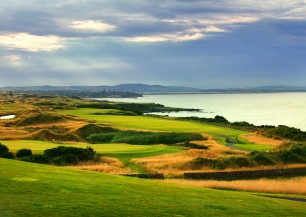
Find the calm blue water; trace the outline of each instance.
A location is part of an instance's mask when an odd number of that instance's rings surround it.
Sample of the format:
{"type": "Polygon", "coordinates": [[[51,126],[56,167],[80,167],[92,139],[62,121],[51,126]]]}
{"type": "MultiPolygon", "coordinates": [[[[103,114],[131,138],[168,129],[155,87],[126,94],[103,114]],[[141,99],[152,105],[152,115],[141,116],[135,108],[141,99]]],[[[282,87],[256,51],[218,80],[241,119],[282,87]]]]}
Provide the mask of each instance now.
{"type": "Polygon", "coordinates": [[[285,125],[295,127],[300,129],[306,131],[306,93],[261,93],[259,94],[178,94],[156,95],[146,95],[137,99],[119,98],[114,98],[102,99],[106,100],[124,102],[150,102],[159,103],[170,107],[193,108],[202,109],[202,112],[181,112],[166,114],[173,116],[187,116],[212,117],[219,115],[223,116],[230,121],[246,121],[258,125],[268,124],[269,125],[285,125]]]}

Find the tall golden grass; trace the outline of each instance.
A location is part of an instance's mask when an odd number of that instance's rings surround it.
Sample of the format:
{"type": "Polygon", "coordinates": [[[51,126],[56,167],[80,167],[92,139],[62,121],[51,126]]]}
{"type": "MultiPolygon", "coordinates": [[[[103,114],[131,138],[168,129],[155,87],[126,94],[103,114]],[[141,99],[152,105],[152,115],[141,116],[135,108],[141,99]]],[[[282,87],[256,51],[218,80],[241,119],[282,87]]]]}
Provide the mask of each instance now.
{"type": "Polygon", "coordinates": [[[243,191],[254,192],[274,193],[291,194],[299,194],[301,195],[306,194],[306,177],[296,177],[298,178],[284,179],[270,179],[248,180],[226,181],[196,181],[172,179],[166,180],[166,182],[176,183],[186,185],[196,186],[200,187],[220,189],[231,189],[243,191]]]}
{"type": "Polygon", "coordinates": [[[279,146],[285,142],[285,140],[270,138],[268,138],[264,136],[257,132],[254,132],[256,133],[240,135],[240,137],[256,144],[271,145],[275,146],[279,146]]]}
{"type": "Polygon", "coordinates": [[[119,160],[115,158],[105,157],[101,157],[100,162],[86,162],[85,164],[81,164],[71,167],[74,168],[79,169],[92,171],[99,172],[107,173],[112,174],[127,174],[136,173],[129,168],[126,168],[124,164],[119,160]]]}
{"type": "Polygon", "coordinates": [[[193,149],[185,151],[180,153],[163,155],[143,158],[136,159],[132,159],[133,162],[140,165],[148,171],[155,173],[162,173],[166,175],[172,174],[175,175],[180,175],[186,172],[192,171],[195,172],[194,168],[191,168],[189,162],[198,157],[209,158],[215,158],[233,156],[241,156],[245,154],[245,152],[231,149],[231,148],[219,144],[215,141],[210,139],[211,140],[199,141],[195,141],[193,142],[210,148],[207,150],[199,150],[193,149]]]}

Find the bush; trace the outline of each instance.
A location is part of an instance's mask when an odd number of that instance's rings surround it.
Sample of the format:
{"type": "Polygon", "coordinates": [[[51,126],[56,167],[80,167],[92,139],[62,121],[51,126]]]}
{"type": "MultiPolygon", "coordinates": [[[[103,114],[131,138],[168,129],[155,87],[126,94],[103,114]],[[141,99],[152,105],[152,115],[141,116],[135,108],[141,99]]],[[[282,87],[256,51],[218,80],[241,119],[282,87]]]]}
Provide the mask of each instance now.
{"type": "Polygon", "coordinates": [[[269,158],[266,153],[262,152],[258,152],[255,154],[251,154],[251,159],[254,160],[257,164],[262,165],[274,165],[275,163],[270,159],[269,158]]]}
{"type": "Polygon", "coordinates": [[[9,151],[8,147],[0,143],[0,156],[4,155],[3,154],[8,152],[9,151]]]}
{"type": "Polygon", "coordinates": [[[189,142],[188,140],[187,142],[181,143],[176,146],[178,146],[186,148],[196,149],[200,149],[205,150],[209,149],[207,146],[203,145],[201,145],[189,142]]]}
{"type": "Polygon", "coordinates": [[[216,162],[213,166],[214,169],[219,169],[232,168],[247,167],[252,166],[250,159],[242,157],[231,157],[227,158],[221,158],[216,161],[216,162]]]}
{"type": "Polygon", "coordinates": [[[279,156],[282,162],[285,163],[302,163],[306,162],[302,159],[300,157],[289,150],[283,150],[279,152],[279,156]]]}
{"type": "Polygon", "coordinates": [[[160,144],[173,144],[192,141],[193,140],[202,140],[204,139],[202,135],[194,133],[158,133],[148,132],[128,131],[121,131],[121,132],[98,134],[89,135],[88,140],[94,143],[110,143],[108,142],[117,143],[124,143],[141,145],[160,144]]]}
{"type": "Polygon", "coordinates": [[[77,156],[73,154],[65,154],[67,155],[63,155],[53,159],[53,163],[57,164],[58,165],[64,166],[65,165],[73,165],[77,163],[79,161],[77,156]]]}
{"type": "Polygon", "coordinates": [[[48,158],[45,155],[41,154],[34,154],[28,157],[21,158],[22,161],[30,162],[35,163],[44,164],[48,164],[49,162],[48,158]]]}
{"type": "Polygon", "coordinates": [[[81,148],[66,146],[58,146],[58,147],[50,149],[44,150],[44,154],[47,158],[50,161],[60,165],[75,164],[80,161],[85,161],[94,160],[96,155],[96,152],[90,147],[85,148],[81,148]]]}
{"type": "Polygon", "coordinates": [[[25,148],[18,150],[16,153],[16,157],[20,158],[24,157],[28,157],[32,155],[32,151],[30,149],[26,149],[25,148]]]}
{"type": "Polygon", "coordinates": [[[215,159],[211,159],[199,157],[196,158],[191,161],[191,165],[193,169],[198,169],[204,167],[213,167],[215,164],[217,160],[215,159]]]}
{"type": "Polygon", "coordinates": [[[269,129],[265,132],[267,135],[268,136],[273,136],[286,139],[290,139],[291,140],[303,142],[306,141],[306,132],[304,132],[298,129],[291,127],[289,127],[281,125],[280,126],[270,129],[269,129]]]}
{"type": "Polygon", "coordinates": [[[11,152],[6,152],[2,154],[1,157],[4,158],[11,159],[15,159],[15,157],[13,153],[11,152]]]}

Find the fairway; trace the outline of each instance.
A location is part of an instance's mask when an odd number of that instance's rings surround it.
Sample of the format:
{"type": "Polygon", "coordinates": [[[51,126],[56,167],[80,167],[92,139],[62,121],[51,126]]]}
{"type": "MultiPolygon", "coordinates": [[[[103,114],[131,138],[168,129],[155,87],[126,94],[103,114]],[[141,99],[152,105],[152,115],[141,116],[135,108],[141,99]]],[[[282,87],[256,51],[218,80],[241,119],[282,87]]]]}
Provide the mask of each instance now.
{"type": "Polygon", "coordinates": [[[66,145],[85,148],[90,145],[97,153],[107,156],[115,157],[125,162],[132,158],[136,158],[154,156],[163,154],[167,154],[181,152],[182,150],[175,147],[170,146],[158,145],[140,145],[118,144],[93,144],[79,143],[75,144],[55,143],[42,141],[28,140],[20,140],[6,141],[2,140],[1,143],[6,145],[11,151],[15,152],[22,148],[26,148],[30,149],[35,153],[43,153],[44,150],[56,147],[62,145],[66,145]]]}
{"type": "Polygon", "coordinates": [[[107,115],[103,115],[103,109],[75,109],[73,110],[56,110],[60,114],[68,114],[87,119],[95,121],[99,123],[108,124],[116,127],[132,129],[143,130],[169,131],[176,132],[190,132],[212,134],[219,134],[232,137],[237,137],[242,134],[246,134],[249,132],[237,130],[229,128],[211,125],[202,123],[198,123],[186,121],[173,120],[154,117],[146,116],[107,115]],[[101,115],[94,115],[94,113],[101,113],[101,115]]]}
{"type": "Polygon", "coordinates": [[[0,212],[2,217],[12,216],[123,216],[227,216],[305,216],[306,208],[301,202],[297,202],[258,196],[251,193],[215,190],[199,188],[126,177],[110,175],[65,168],[35,164],[12,160],[0,159],[0,212]]]}
{"type": "Polygon", "coordinates": [[[275,146],[269,145],[252,144],[234,144],[233,146],[236,148],[244,150],[253,151],[268,151],[274,148],[275,148],[275,146]]]}

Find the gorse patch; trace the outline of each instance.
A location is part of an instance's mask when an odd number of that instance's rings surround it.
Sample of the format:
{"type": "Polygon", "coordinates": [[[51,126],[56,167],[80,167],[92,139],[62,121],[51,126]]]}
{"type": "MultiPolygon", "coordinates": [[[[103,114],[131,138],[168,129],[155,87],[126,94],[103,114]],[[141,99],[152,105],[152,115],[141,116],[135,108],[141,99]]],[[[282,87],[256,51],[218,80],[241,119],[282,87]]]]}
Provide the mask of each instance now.
{"type": "Polygon", "coordinates": [[[122,131],[120,132],[98,134],[89,135],[88,140],[93,143],[117,143],[140,144],[147,145],[152,144],[173,144],[192,141],[197,140],[202,140],[206,139],[200,134],[192,133],[157,133],[149,132],[127,131],[122,131]]]}

